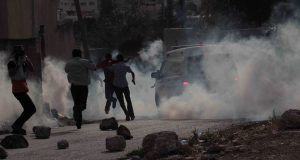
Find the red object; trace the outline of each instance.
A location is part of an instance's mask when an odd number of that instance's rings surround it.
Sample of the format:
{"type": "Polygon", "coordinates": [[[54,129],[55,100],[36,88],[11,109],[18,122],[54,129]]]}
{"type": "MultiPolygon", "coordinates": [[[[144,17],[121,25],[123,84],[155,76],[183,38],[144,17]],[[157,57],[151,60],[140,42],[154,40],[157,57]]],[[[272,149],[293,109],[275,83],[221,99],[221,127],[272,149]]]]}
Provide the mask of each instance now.
{"type": "Polygon", "coordinates": [[[28,92],[28,88],[27,84],[25,80],[12,80],[12,92],[17,93],[24,92],[28,92]]]}
{"type": "Polygon", "coordinates": [[[185,81],[184,80],[181,84],[184,86],[188,86],[189,84],[189,82],[185,81]]]}

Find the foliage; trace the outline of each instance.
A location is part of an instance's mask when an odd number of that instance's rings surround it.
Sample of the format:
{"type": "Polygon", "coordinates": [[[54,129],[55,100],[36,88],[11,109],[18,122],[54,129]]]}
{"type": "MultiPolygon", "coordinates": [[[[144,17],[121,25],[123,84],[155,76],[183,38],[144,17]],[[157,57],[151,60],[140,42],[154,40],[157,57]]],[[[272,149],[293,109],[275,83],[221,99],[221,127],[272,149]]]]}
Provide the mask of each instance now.
{"type": "Polygon", "coordinates": [[[202,4],[200,8],[201,15],[202,19],[202,23],[201,28],[206,29],[213,26],[216,27],[228,28],[237,27],[260,27],[270,19],[272,12],[274,6],[279,2],[286,1],[284,0],[248,0],[244,1],[238,0],[202,0],[202,4]]]}
{"type": "Polygon", "coordinates": [[[107,11],[96,20],[87,20],[87,25],[88,37],[89,43],[91,47],[97,47],[115,49],[133,49],[132,53],[133,52],[137,50],[143,46],[142,41],[153,40],[157,38],[157,31],[154,29],[157,24],[145,11],[144,12],[137,1],[128,0],[122,5],[118,5],[114,6],[110,12],[107,11]]]}

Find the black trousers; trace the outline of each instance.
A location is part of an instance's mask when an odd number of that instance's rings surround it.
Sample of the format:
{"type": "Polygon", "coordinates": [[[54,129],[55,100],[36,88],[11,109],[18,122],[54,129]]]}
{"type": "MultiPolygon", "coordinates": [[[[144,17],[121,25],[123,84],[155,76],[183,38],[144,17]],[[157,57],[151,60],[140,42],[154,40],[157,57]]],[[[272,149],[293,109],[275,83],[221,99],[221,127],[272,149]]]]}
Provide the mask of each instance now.
{"type": "Polygon", "coordinates": [[[128,87],[121,88],[117,87],[114,87],[116,95],[121,107],[123,110],[126,116],[134,117],[134,113],[131,100],[130,95],[130,91],[128,87]],[[127,103],[127,109],[124,102],[124,100],[123,95],[124,95],[127,103]]]}
{"type": "Polygon", "coordinates": [[[111,103],[117,100],[116,99],[116,98],[113,97],[114,89],[113,84],[111,83],[105,82],[105,95],[107,102],[106,100],[105,111],[109,111],[110,109],[111,103]]]}
{"type": "Polygon", "coordinates": [[[82,123],[82,111],[86,109],[86,106],[88,94],[88,86],[77,85],[71,84],[71,92],[74,103],[73,112],[74,121],[75,120],[77,125],[81,125],[82,123]]]}
{"type": "Polygon", "coordinates": [[[24,110],[18,119],[12,124],[13,129],[21,129],[25,122],[36,112],[36,108],[31,99],[28,95],[27,92],[23,92],[19,93],[13,93],[13,94],[15,97],[21,104],[24,110]]]}

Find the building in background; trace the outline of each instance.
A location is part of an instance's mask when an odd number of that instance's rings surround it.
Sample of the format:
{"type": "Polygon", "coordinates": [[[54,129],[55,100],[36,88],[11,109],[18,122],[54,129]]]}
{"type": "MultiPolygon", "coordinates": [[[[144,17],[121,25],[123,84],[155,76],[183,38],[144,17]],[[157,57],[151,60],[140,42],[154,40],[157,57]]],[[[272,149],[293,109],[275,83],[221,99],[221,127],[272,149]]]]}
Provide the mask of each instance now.
{"type": "MultiPolygon", "coordinates": [[[[76,21],[77,19],[76,6],[75,8],[74,0],[59,0],[58,15],[61,20],[66,20],[64,19],[76,21]]],[[[98,18],[99,14],[99,4],[98,0],[80,0],[80,5],[82,13],[82,16],[85,18],[89,18],[94,19],[98,18]]]]}
{"type": "Polygon", "coordinates": [[[59,0],[1,0],[0,3],[0,50],[10,50],[15,45],[23,45],[29,57],[30,57],[37,68],[38,72],[37,73],[41,75],[41,71],[42,61],[46,56],[50,56],[55,57],[62,59],[66,59],[70,57],[72,49],[75,47],[75,42],[73,30],[73,25],[69,23],[60,24],[57,18],[57,11],[59,3],[59,0]]]}

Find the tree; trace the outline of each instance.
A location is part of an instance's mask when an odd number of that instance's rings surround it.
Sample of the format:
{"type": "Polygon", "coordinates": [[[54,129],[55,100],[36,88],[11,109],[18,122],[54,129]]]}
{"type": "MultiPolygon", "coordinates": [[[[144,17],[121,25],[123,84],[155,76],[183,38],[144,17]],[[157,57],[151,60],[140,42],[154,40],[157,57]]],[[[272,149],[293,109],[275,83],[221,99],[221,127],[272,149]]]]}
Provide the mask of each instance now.
{"type": "Polygon", "coordinates": [[[274,6],[279,2],[286,1],[284,0],[242,0],[244,1],[238,0],[202,0],[202,3],[200,9],[202,20],[202,29],[206,29],[212,26],[218,26],[223,28],[244,27],[259,27],[261,26],[270,19],[272,11],[274,6]]]}
{"type": "MultiPolygon", "coordinates": [[[[93,47],[97,47],[115,49],[121,49],[128,50],[125,48],[129,48],[135,50],[129,52],[135,52],[136,48],[140,48],[144,40],[148,39],[152,36],[153,30],[153,22],[150,18],[142,9],[138,0],[128,0],[123,2],[125,4],[114,4],[111,11],[102,11],[104,15],[100,15],[99,19],[94,21],[90,20],[88,23],[88,30],[89,44],[93,47]]],[[[103,0],[104,3],[109,3],[108,0],[103,0]]]]}

